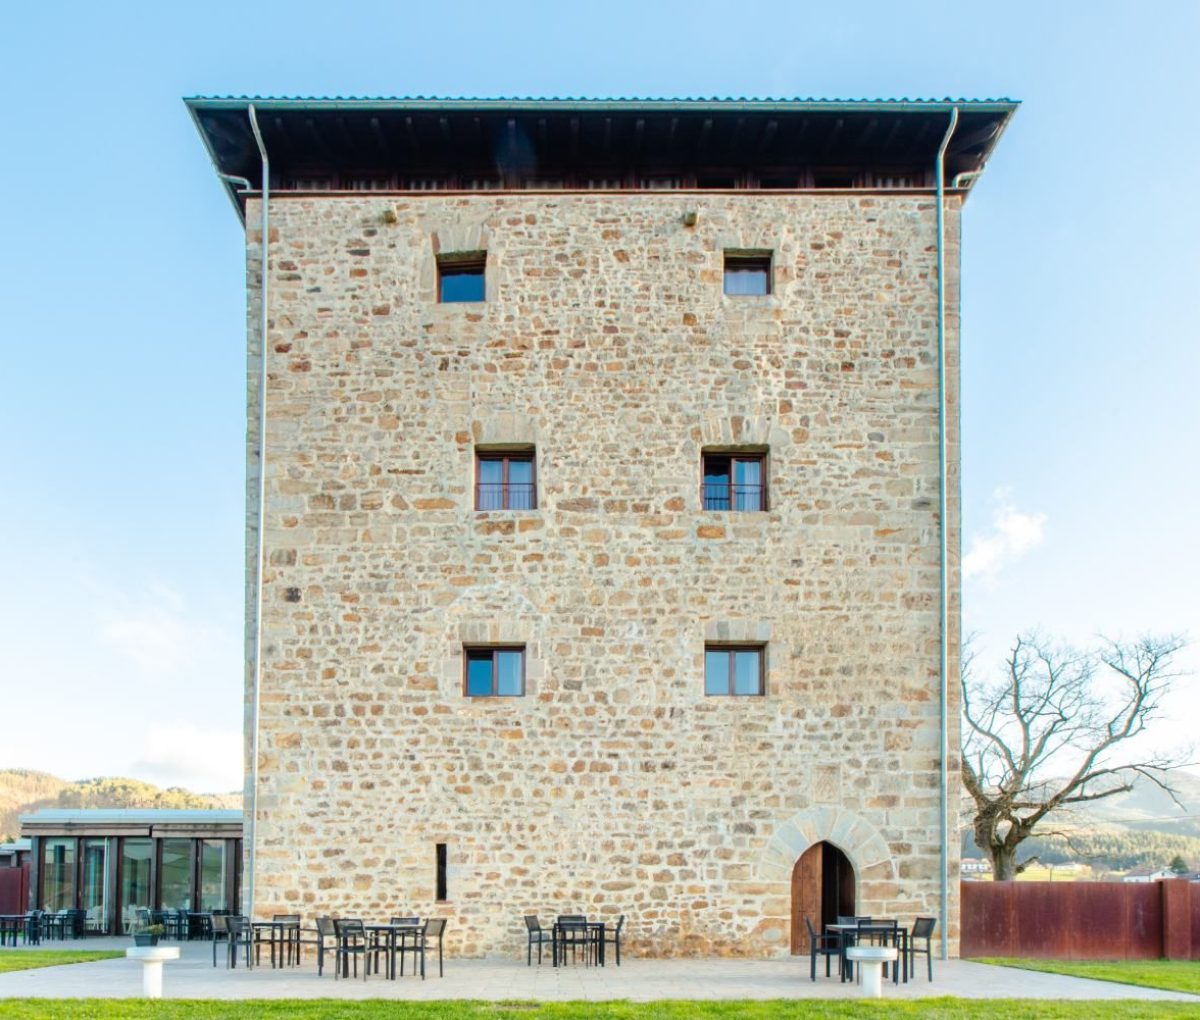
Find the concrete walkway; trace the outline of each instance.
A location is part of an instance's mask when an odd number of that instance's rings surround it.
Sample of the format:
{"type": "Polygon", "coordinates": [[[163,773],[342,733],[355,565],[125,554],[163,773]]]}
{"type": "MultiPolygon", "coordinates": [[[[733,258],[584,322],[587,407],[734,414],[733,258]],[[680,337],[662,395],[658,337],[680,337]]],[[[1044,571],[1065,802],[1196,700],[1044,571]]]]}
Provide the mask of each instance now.
{"type": "MultiPolygon", "coordinates": [[[[548,962],[528,968],[522,959],[448,960],[441,980],[434,973],[424,981],[410,975],[392,982],[379,976],[335,981],[330,967],[318,979],[314,954],[307,949],[304,966],[273,971],[267,963],[251,971],[225,969],[221,952],[214,970],[210,943],[183,943],[181,959],[164,966],[164,996],[172,998],[223,999],[287,998],[350,998],[522,1000],[589,1000],[853,998],[859,994],[856,985],[820,976],[815,983],[808,979],[808,958],[761,961],[716,959],[662,960],[624,960],[622,966],[552,968],[548,962]]],[[[1200,1003],[1200,997],[1104,982],[956,961],[934,961],[935,981],[931,984],[921,975],[906,985],[885,984],[884,998],[912,998],[947,995],[972,998],[1185,1000],[1200,1003]]],[[[142,967],[132,961],[113,960],[0,974],[0,997],[139,997],[142,967]]],[[[43,944],[43,949],[126,949],[132,943],[126,938],[94,938],[89,940],[43,944]]]]}

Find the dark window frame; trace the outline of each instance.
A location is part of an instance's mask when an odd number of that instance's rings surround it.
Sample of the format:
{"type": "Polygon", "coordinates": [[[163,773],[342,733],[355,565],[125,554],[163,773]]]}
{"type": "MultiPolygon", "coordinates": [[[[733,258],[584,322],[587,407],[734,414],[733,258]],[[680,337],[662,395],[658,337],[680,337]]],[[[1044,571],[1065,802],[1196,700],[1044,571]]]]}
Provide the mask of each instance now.
{"type": "Polygon", "coordinates": [[[511,644],[509,645],[474,645],[464,646],[463,658],[462,692],[464,697],[474,699],[524,697],[527,690],[527,650],[525,645],[511,644]],[[520,652],[520,690],[518,694],[498,694],[498,669],[497,656],[501,653],[513,653],[520,652]],[[485,694],[470,694],[469,689],[469,671],[471,661],[482,661],[490,655],[491,660],[491,690],[485,694]]]}
{"type": "Polygon", "coordinates": [[[726,249],[724,253],[723,268],[723,294],[728,297],[739,298],[771,296],[774,292],[773,271],[773,252],[768,250],[749,250],[745,251],[726,249]],[[761,273],[764,288],[761,292],[745,293],[729,290],[731,272],[736,274],[761,273]]]}
{"type": "Polygon", "coordinates": [[[769,511],[769,499],[768,456],[766,452],[737,450],[703,450],[701,456],[700,497],[701,509],[705,511],[718,512],[752,513],[769,511]],[[739,509],[737,505],[738,499],[738,487],[736,483],[736,465],[738,461],[758,463],[760,468],[759,505],[753,508],[739,509]],[[727,458],[729,462],[728,483],[724,500],[726,506],[710,506],[710,494],[705,480],[709,458],[727,458]]]}
{"type": "Polygon", "coordinates": [[[486,287],[487,255],[485,250],[457,253],[437,256],[437,300],[439,304],[461,303],[478,304],[486,301],[486,287]],[[476,298],[445,298],[445,279],[462,276],[479,276],[481,297],[476,298]]]}
{"type": "MultiPolygon", "coordinates": [[[[538,510],[538,475],[536,449],[531,447],[514,450],[476,450],[475,463],[475,488],[474,509],[478,512],[488,512],[518,510],[538,510]],[[482,506],[483,483],[480,479],[480,463],[502,461],[501,498],[501,505],[497,507],[489,506],[482,506]],[[511,506],[513,493],[510,486],[527,484],[525,483],[509,483],[509,468],[512,461],[531,464],[531,480],[528,484],[529,488],[529,506],[511,506]]],[[[485,483],[491,485],[498,483],[485,483]]]]}
{"type": "Polygon", "coordinates": [[[766,651],[767,647],[765,643],[732,644],[726,643],[706,643],[704,647],[704,668],[702,674],[702,685],[706,697],[764,697],[766,693],[766,651]],[[754,651],[758,654],[758,690],[749,694],[741,694],[736,691],[736,653],[754,651]],[[725,653],[729,655],[728,690],[716,693],[709,692],[707,680],[707,663],[709,653],[725,653]]]}

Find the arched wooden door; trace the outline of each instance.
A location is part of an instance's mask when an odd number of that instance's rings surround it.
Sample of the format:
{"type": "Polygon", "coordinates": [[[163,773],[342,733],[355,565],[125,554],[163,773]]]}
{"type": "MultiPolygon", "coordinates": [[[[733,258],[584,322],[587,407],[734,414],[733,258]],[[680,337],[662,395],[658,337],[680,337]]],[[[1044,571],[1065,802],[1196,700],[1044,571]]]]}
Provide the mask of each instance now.
{"type": "Polygon", "coordinates": [[[855,914],[854,870],[848,859],[843,852],[831,843],[820,842],[810,847],[797,861],[793,869],[792,886],[791,950],[794,955],[809,954],[810,947],[805,918],[810,919],[815,930],[820,932],[825,924],[835,923],[838,916],[855,914]]]}

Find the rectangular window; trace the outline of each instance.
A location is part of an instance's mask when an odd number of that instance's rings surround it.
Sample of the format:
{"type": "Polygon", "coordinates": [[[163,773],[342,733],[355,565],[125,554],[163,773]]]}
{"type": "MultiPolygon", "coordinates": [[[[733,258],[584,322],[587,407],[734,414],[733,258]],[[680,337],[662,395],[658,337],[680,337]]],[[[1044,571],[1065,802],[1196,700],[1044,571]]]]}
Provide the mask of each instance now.
{"type": "Polygon", "coordinates": [[[526,510],[537,509],[535,452],[530,450],[516,453],[477,453],[476,510],[526,510]]]}
{"type": "Polygon", "coordinates": [[[476,251],[441,256],[437,258],[438,280],[438,301],[444,303],[481,302],[485,300],[485,285],[486,251],[476,251]]]}
{"type": "Polygon", "coordinates": [[[515,697],[524,695],[525,667],[525,651],[523,647],[495,647],[491,648],[467,648],[464,653],[465,665],[464,687],[467,697],[515,697]]]}
{"type": "Polygon", "coordinates": [[[42,880],[42,909],[53,912],[75,908],[75,890],[77,842],[75,838],[56,838],[43,841],[42,880]]]}
{"type": "Polygon", "coordinates": [[[188,838],[161,839],[158,844],[160,853],[158,873],[160,908],[166,910],[190,910],[192,906],[193,839],[188,838]]]}
{"type": "Polygon", "coordinates": [[[704,453],[703,457],[702,504],[704,510],[733,511],[759,511],[767,509],[767,493],[764,455],[757,453],[742,454],[720,453],[704,453]]]}
{"type": "Polygon", "coordinates": [[[764,646],[735,646],[725,647],[708,645],[705,649],[705,694],[713,696],[760,696],[764,694],[764,646]]]}
{"type": "Polygon", "coordinates": [[[767,295],[771,293],[772,260],[771,253],[766,251],[744,252],[726,251],[724,265],[724,294],[732,296],[756,296],[767,295]]]}
{"type": "Polygon", "coordinates": [[[447,879],[447,844],[439,843],[436,847],[436,901],[441,902],[448,900],[447,879]]]}

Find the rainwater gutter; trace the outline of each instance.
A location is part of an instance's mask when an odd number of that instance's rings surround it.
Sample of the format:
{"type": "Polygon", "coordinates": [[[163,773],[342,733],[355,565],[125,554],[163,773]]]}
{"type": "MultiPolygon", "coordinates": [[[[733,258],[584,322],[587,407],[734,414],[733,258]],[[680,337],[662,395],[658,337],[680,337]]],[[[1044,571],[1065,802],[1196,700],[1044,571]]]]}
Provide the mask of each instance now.
{"type": "Polygon", "coordinates": [[[940,901],[940,956],[944,961],[948,956],[949,856],[948,748],[949,595],[948,576],[946,370],[946,322],[944,210],[944,157],[958,122],[958,106],[951,108],[949,125],[937,153],[935,164],[937,248],[936,252],[937,286],[939,509],[939,789],[940,825],[939,883],[940,901]]]}
{"type": "Polygon", "coordinates": [[[265,527],[267,422],[268,276],[270,163],[257,120],[255,107],[252,103],[248,108],[249,120],[261,158],[260,245],[260,291],[258,421],[258,479],[255,568],[255,584],[252,625],[252,661],[251,774],[249,806],[250,836],[244,911],[251,920],[255,915],[255,894],[258,805],[260,705],[262,671],[263,591],[265,547],[265,527]]]}

